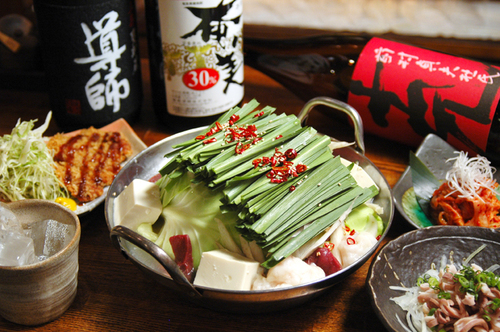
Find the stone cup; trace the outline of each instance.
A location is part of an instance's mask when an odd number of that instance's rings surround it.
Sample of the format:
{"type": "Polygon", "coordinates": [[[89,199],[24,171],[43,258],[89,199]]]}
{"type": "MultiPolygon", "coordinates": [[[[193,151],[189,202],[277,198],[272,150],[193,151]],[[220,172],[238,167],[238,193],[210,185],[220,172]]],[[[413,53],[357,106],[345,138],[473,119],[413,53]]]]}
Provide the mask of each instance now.
{"type": "Polygon", "coordinates": [[[19,324],[32,326],[47,323],[59,317],[67,310],[74,300],[77,291],[78,263],[78,251],[81,232],[81,228],[78,216],[69,209],[57,203],[44,200],[34,200],[30,199],[9,203],[8,207],[12,210],[22,225],[26,225],[51,219],[68,225],[72,225],[69,243],[61,250],[44,260],[26,266],[0,266],[0,315],[7,320],[19,324]]]}

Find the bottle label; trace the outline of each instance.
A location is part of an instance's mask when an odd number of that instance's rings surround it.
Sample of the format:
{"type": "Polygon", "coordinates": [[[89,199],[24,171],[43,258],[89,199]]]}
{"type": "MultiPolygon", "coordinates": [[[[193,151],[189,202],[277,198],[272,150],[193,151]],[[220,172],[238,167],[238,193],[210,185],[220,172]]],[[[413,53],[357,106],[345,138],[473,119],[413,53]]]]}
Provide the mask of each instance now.
{"type": "Polygon", "coordinates": [[[134,1],[104,0],[103,1],[63,6],[52,1],[37,1],[35,5],[44,54],[44,61],[50,94],[51,106],[60,125],[80,128],[88,125],[101,126],[120,118],[130,118],[139,110],[142,100],[142,83],[135,22],[135,5],[134,1]]]}
{"type": "Polygon", "coordinates": [[[427,134],[434,133],[459,149],[467,151],[481,153],[485,151],[491,125],[500,97],[500,68],[474,61],[373,37],[364,48],[359,58],[354,71],[348,98],[348,103],[354,107],[360,114],[367,132],[415,146],[419,145],[427,134]]]}
{"type": "Polygon", "coordinates": [[[124,42],[120,40],[117,29],[122,23],[117,12],[113,10],[107,13],[101,18],[90,25],[85,22],[81,22],[81,28],[85,36],[85,40],[84,44],[87,48],[88,56],[75,58],[74,61],[77,65],[87,66],[92,74],[87,81],[85,85],[85,93],[88,103],[94,111],[98,111],[107,106],[112,106],[113,112],[120,112],[122,100],[126,99],[130,94],[130,83],[127,77],[119,78],[123,68],[118,66],[118,61],[126,50],[127,46],[124,42]]]}
{"type": "Polygon", "coordinates": [[[244,92],[243,83],[242,23],[242,0],[213,0],[193,1],[159,0],[160,21],[163,55],[164,70],[168,112],[173,115],[188,117],[199,117],[219,114],[235,106],[242,100],[244,92]]]}

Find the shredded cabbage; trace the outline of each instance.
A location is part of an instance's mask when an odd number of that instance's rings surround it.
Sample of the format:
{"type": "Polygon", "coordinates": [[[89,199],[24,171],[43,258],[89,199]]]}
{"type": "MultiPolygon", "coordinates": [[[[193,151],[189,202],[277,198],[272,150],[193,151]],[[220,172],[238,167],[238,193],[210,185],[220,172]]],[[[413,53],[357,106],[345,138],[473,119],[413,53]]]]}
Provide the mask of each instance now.
{"type": "Polygon", "coordinates": [[[52,151],[48,149],[42,135],[48,127],[53,113],[49,112],[43,125],[34,130],[34,123],[38,120],[22,121],[19,119],[11,134],[7,134],[0,138],[0,197],[7,201],[15,201],[25,199],[39,199],[54,200],[58,197],[69,197],[67,190],[56,176],[55,171],[52,151]]]}

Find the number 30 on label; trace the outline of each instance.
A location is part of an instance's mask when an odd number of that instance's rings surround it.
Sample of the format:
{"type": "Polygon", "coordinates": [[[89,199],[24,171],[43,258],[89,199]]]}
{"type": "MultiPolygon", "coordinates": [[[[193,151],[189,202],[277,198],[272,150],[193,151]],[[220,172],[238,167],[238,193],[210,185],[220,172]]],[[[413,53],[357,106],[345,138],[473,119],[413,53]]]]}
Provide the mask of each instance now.
{"type": "Polygon", "coordinates": [[[189,88],[195,90],[206,90],[214,86],[218,82],[219,78],[219,73],[215,69],[207,68],[198,68],[189,71],[184,74],[183,79],[184,84],[189,88]]]}

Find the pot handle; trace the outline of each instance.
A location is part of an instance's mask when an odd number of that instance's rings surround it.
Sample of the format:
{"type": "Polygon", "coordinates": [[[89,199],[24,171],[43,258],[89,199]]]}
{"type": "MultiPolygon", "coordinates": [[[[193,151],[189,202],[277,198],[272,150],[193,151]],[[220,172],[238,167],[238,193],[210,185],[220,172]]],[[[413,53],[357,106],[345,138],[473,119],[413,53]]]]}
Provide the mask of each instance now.
{"type": "Polygon", "coordinates": [[[158,261],[166,270],[182,291],[187,293],[190,297],[203,297],[194,286],[190,283],[172,258],[162,249],[156,244],[134,231],[126,227],[118,225],[111,230],[110,235],[113,244],[128,258],[127,254],[121,247],[119,239],[120,237],[130,242],[145,251],[158,261]]]}
{"type": "Polygon", "coordinates": [[[298,119],[301,121],[302,125],[305,125],[310,112],[315,106],[322,105],[335,109],[347,114],[353,122],[354,128],[355,141],[356,145],[355,147],[358,152],[364,155],[365,151],[363,125],[362,120],[358,112],[351,106],[339,100],[328,97],[317,97],[308,101],[303,107],[298,116],[298,119]]]}

